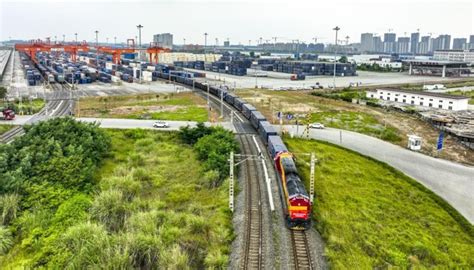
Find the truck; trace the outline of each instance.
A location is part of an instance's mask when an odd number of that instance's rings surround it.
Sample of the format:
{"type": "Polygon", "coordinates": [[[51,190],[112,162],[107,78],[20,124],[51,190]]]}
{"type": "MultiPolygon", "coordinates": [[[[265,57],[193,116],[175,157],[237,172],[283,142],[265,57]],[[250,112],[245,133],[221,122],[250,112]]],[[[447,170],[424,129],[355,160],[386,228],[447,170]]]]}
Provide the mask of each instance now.
{"type": "Polygon", "coordinates": [[[2,110],[3,120],[14,120],[15,116],[15,112],[11,109],[7,108],[2,110]]]}
{"type": "Polygon", "coordinates": [[[297,74],[292,74],[290,78],[292,81],[295,80],[305,80],[305,75],[301,73],[297,74]]]}

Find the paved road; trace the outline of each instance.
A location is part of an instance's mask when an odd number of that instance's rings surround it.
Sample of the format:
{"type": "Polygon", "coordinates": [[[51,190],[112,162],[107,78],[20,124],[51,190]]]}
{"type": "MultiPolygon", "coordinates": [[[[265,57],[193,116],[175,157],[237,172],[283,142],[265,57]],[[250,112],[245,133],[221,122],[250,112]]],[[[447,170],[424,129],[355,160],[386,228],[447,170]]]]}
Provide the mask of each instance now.
{"type": "MultiPolygon", "coordinates": [[[[154,128],[153,124],[157,120],[146,120],[124,119],[100,118],[76,118],[77,120],[85,122],[98,122],[102,128],[132,129],[135,128],[149,129],[164,130],[179,130],[180,127],[188,126],[194,127],[198,122],[186,121],[165,121],[171,126],[168,128],[154,128]]],[[[233,126],[229,122],[215,123],[210,123],[206,122],[205,125],[221,125],[225,128],[234,131],[233,126]]]]}
{"type": "MultiPolygon", "coordinates": [[[[340,138],[341,130],[337,129],[328,128],[323,130],[310,130],[310,137],[316,139],[331,142],[389,164],[409,176],[413,178],[443,198],[448,202],[473,224],[474,222],[474,167],[465,166],[457,163],[435,158],[414,152],[370,136],[348,131],[342,131],[342,144],[340,138]]],[[[296,128],[293,126],[285,126],[289,131],[296,134],[296,128]]],[[[303,129],[300,125],[299,132],[301,135],[303,129]]]]}

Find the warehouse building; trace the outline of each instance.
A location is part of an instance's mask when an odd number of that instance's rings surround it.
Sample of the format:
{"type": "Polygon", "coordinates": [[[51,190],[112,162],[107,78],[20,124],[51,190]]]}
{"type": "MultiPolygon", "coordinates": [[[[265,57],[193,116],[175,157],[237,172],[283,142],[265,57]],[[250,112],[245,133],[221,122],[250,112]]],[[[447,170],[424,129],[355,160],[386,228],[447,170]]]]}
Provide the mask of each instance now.
{"type": "Polygon", "coordinates": [[[468,104],[469,98],[464,96],[451,95],[447,94],[427,92],[403,90],[401,89],[393,89],[388,88],[384,89],[369,90],[366,93],[367,98],[371,98],[402,103],[415,106],[420,106],[424,107],[433,108],[456,111],[464,110],[468,110],[468,104]]]}
{"type": "Polygon", "coordinates": [[[460,61],[454,61],[432,60],[424,60],[410,59],[408,60],[403,60],[403,64],[408,67],[408,74],[411,75],[437,76],[446,77],[455,77],[466,76],[470,75],[471,71],[469,67],[467,66],[468,62],[460,61]]]}

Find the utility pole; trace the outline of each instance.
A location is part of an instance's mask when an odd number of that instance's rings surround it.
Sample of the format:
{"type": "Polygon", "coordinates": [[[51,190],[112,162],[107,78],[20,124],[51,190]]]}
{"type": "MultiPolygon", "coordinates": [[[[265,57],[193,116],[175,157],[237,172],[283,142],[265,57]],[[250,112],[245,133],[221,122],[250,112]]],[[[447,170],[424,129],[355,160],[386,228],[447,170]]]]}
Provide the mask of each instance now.
{"type": "Polygon", "coordinates": [[[332,29],[335,30],[335,40],[334,57],[334,66],[333,83],[333,87],[335,90],[336,86],[336,82],[335,84],[336,77],[336,73],[337,55],[337,40],[338,32],[340,29],[337,25],[336,27],[332,29]]]}
{"type": "Polygon", "coordinates": [[[230,152],[229,161],[229,207],[231,212],[235,211],[234,210],[234,152],[232,151],[230,152]]]}
{"type": "Polygon", "coordinates": [[[313,152],[311,153],[310,168],[310,199],[312,204],[314,200],[314,192],[315,186],[314,188],[315,182],[314,184],[315,172],[315,160],[316,162],[315,153],[313,152]]]}
{"type": "MultiPolygon", "coordinates": [[[[142,53],[141,48],[141,30],[143,27],[140,23],[137,27],[139,31],[139,47],[138,45],[139,51],[139,60],[140,62],[142,58],[141,51],[142,53]]],[[[139,66],[140,78],[139,82],[142,83],[142,70],[141,63],[139,66]]]]}
{"type": "Polygon", "coordinates": [[[207,99],[208,115],[208,119],[210,122],[210,97],[209,92],[210,94],[209,90],[210,90],[209,82],[207,85],[207,99]]]}
{"type": "Polygon", "coordinates": [[[221,116],[219,117],[223,118],[224,113],[223,112],[223,91],[221,91],[220,94],[220,102],[221,102],[220,106],[221,116]]]}

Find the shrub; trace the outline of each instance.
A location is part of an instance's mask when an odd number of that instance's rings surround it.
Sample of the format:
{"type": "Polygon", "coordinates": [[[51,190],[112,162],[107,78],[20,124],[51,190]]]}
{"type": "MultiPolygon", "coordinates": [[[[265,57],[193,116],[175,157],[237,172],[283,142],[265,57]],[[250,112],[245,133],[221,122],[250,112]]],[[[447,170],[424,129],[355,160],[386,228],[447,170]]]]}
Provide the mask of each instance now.
{"type": "Polygon", "coordinates": [[[73,269],[102,268],[106,266],[109,258],[110,244],[110,240],[106,230],[102,225],[86,222],[70,227],[58,242],[58,248],[60,251],[51,260],[50,268],[58,269],[62,269],[66,268],[73,269]]]}
{"type": "Polygon", "coordinates": [[[3,226],[0,226],[0,255],[5,255],[13,245],[13,238],[11,233],[9,229],[3,226]]]}
{"type": "Polygon", "coordinates": [[[187,144],[194,145],[200,138],[210,134],[212,133],[213,129],[205,126],[203,122],[199,122],[195,128],[191,128],[187,126],[180,128],[179,134],[179,138],[185,143],[187,144]]]}
{"type": "Polygon", "coordinates": [[[12,220],[16,218],[17,212],[19,209],[20,200],[20,196],[17,194],[14,193],[10,194],[5,194],[0,196],[0,210],[2,214],[1,218],[2,224],[3,225],[8,225],[12,220]]]}
{"type": "Polygon", "coordinates": [[[100,222],[105,225],[108,230],[113,231],[117,231],[123,228],[126,217],[128,213],[127,204],[121,191],[114,189],[103,191],[95,197],[94,201],[91,208],[91,216],[96,220],[100,222]]]}

